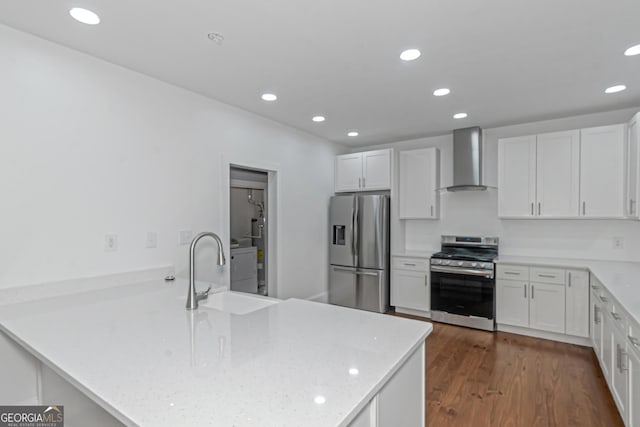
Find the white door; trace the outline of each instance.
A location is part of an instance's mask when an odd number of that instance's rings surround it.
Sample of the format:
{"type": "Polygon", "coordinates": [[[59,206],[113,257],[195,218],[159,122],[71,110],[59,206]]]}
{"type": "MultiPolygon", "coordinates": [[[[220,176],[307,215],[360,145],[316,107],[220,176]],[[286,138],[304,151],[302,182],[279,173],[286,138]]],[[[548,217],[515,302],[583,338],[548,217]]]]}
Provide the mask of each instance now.
{"type": "Polygon", "coordinates": [[[640,427],[640,359],[634,350],[630,349],[628,356],[628,395],[627,426],[632,427],[640,427]]]}
{"type": "Polygon", "coordinates": [[[391,305],[398,307],[406,308],[424,311],[430,311],[430,293],[428,276],[428,272],[423,272],[399,270],[393,270],[392,279],[392,295],[391,305]]]}
{"type": "Polygon", "coordinates": [[[335,192],[358,191],[362,186],[362,153],[341,155],[336,157],[335,184],[335,192]]]}
{"type": "Polygon", "coordinates": [[[579,130],[537,135],[537,175],[536,183],[537,205],[535,206],[536,214],[541,217],[577,217],[579,213],[580,147],[580,137],[579,130]]]}
{"type": "Polygon", "coordinates": [[[589,272],[582,270],[567,270],[566,273],[566,334],[576,336],[589,338],[589,297],[590,293],[589,284],[589,272]]]}
{"type": "Polygon", "coordinates": [[[602,359],[602,311],[601,306],[595,292],[591,293],[590,329],[591,339],[594,351],[598,359],[602,359]]]}
{"type": "Polygon", "coordinates": [[[391,188],[391,149],[386,149],[384,150],[379,150],[362,153],[363,161],[363,175],[362,188],[368,191],[373,190],[385,190],[391,188]]]}
{"type": "Polygon", "coordinates": [[[439,184],[438,151],[435,147],[430,149],[413,150],[400,152],[399,165],[399,218],[404,219],[429,219],[438,217],[438,188],[439,184]]]}
{"type": "Polygon", "coordinates": [[[581,198],[580,212],[582,217],[609,218],[619,218],[624,216],[625,196],[625,125],[615,125],[581,130],[581,169],[580,192],[581,198]]]}
{"type": "Polygon", "coordinates": [[[527,282],[506,280],[496,280],[496,322],[500,324],[523,327],[529,327],[529,286],[527,282]]]}
{"type": "Polygon", "coordinates": [[[613,357],[614,355],[612,370],[612,393],[617,405],[622,418],[625,419],[627,408],[627,394],[628,382],[627,369],[628,361],[626,349],[626,337],[620,332],[616,330],[613,335],[613,357]]]}
{"type": "Polygon", "coordinates": [[[500,217],[534,217],[534,207],[536,200],[536,135],[503,139],[499,140],[498,165],[498,213],[500,217]]]}
{"type": "Polygon", "coordinates": [[[638,211],[638,202],[640,190],[640,128],[640,113],[637,113],[629,124],[628,135],[628,156],[627,193],[626,207],[628,216],[635,218],[640,218],[640,214],[638,211]]]}
{"type": "Polygon", "coordinates": [[[529,326],[534,329],[558,333],[565,333],[565,286],[556,284],[530,283],[530,301],[529,326]]]}

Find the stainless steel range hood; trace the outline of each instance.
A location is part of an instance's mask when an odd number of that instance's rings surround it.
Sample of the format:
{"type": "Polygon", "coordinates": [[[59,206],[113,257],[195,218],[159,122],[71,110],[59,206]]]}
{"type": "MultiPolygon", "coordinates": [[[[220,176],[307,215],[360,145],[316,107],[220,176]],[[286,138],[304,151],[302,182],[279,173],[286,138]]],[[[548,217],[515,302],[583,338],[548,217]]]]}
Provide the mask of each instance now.
{"type": "Polygon", "coordinates": [[[488,189],[483,183],[482,164],[482,129],[478,127],[467,128],[454,130],[453,134],[454,138],[453,145],[453,185],[446,188],[449,191],[476,191],[488,189]]]}

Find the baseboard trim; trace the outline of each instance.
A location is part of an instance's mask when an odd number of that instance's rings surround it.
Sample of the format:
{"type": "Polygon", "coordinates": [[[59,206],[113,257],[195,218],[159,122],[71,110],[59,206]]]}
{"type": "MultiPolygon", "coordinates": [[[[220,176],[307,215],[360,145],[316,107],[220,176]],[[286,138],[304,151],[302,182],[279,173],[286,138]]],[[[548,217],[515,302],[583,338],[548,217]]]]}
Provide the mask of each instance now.
{"type": "Polygon", "coordinates": [[[325,303],[328,303],[328,292],[324,292],[317,294],[307,298],[306,299],[310,301],[325,303]]]}
{"type": "Polygon", "coordinates": [[[416,316],[426,318],[431,318],[431,314],[430,311],[425,311],[406,308],[396,306],[394,310],[398,313],[416,316]]]}
{"type": "Polygon", "coordinates": [[[590,338],[578,337],[550,332],[536,330],[532,329],[501,324],[497,324],[497,331],[512,333],[527,336],[544,339],[560,342],[578,345],[588,347],[593,347],[590,338]]]}

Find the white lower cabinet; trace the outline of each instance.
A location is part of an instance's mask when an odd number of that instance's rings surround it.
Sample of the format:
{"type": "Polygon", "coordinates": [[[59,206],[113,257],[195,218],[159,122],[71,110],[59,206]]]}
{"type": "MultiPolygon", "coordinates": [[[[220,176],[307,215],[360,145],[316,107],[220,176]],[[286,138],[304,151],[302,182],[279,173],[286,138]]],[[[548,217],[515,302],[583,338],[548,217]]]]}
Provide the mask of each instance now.
{"type": "Polygon", "coordinates": [[[613,355],[612,360],[613,363],[611,379],[613,396],[622,418],[625,419],[627,408],[628,383],[627,372],[627,365],[626,338],[623,333],[614,327],[613,334],[611,339],[613,355]]]}
{"type": "Polygon", "coordinates": [[[364,408],[348,426],[352,427],[373,427],[406,426],[425,427],[425,421],[425,353],[426,349],[424,344],[417,349],[383,387],[380,391],[364,408]]]}
{"type": "Polygon", "coordinates": [[[497,309],[496,318],[500,323],[514,326],[525,327],[529,327],[529,315],[528,282],[505,280],[498,279],[496,283],[497,290],[496,293],[496,305],[497,309]]]}
{"type": "MultiPolygon", "coordinates": [[[[632,427],[640,427],[640,357],[634,348],[630,348],[628,352],[627,370],[628,376],[628,395],[627,426],[632,427]]],[[[634,347],[631,343],[630,347],[634,347]]]]}
{"type": "Polygon", "coordinates": [[[500,329],[501,325],[566,335],[573,337],[589,338],[589,272],[584,270],[568,270],[556,268],[547,268],[522,265],[504,265],[498,264],[496,286],[496,321],[500,329]]]}
{"type": "Polygon", "coordinates": [[[590,324],[591,340],[594,351],[600,361],[602,358],[602,338],[603,334],[602,309],[601,303],[597,294],[594,289],[591,294],[591,319],[590,324]]]}
{"type": "Polygon", "coordinates": [[[395,307],[398,312],[424,316],[428,316],[430,311],[430,285],[429,260],[425,258],[408,258],[394,257],[393,261],[391,281],[391,305],[395,307]]]}
{"type": "Polygon", "coordinates": [[[529,328],[558,333],[565,333],[565,286],[563,285],[540,283],[530,283],[530,290],[529,313],[529,328]]]}

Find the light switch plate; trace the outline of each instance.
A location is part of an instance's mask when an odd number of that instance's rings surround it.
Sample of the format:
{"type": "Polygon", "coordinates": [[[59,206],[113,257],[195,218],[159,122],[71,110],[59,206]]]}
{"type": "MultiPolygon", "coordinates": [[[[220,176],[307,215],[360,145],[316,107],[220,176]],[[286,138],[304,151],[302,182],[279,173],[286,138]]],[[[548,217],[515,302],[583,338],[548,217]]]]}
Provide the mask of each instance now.
{"type": "Polygon", "coordinates": [[[157,246],[157,233],[155,232],[147,232],[146,241],[146,248],[156,248],[157,246]]]}
{"type": "Polygon", "coordinates": [[[190,230],[182,230],[180,231],[179,232],[178,241],[180,245],[186,245],[191,243],[192,237],[192,231],[190,230]]]}

